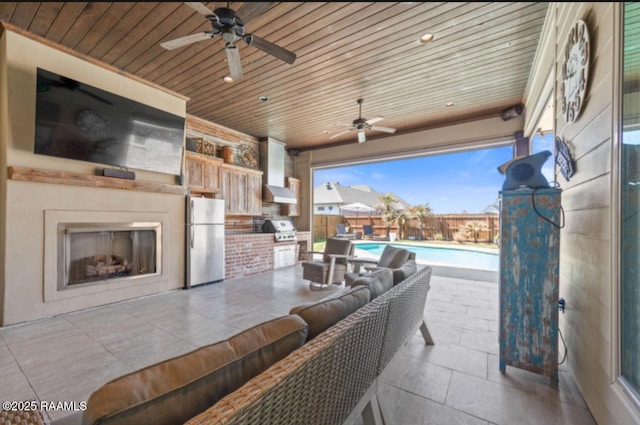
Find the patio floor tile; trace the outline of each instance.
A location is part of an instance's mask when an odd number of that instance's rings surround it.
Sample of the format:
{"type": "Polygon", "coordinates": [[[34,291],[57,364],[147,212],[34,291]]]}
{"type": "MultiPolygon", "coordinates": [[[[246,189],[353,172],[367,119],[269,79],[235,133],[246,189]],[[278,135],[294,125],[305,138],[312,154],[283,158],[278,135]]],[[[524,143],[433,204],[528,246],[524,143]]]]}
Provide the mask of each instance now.
{"type": "MultiPolygon", "coordinates": [[[[35,397],[41,400],[85,401],[94,390],[109,380],[140,367],[187,352],[201,346],[225,339],[250,326],[286,314],[293,306],[318,300],[340,289],[337,285],[321,291],[310,290],[299,265],[255,276],[151,296],[29,323],[0,328],[0,397],[6,400],[27,400],[35,397]]],[[[419,333],[412,338],[390,365],[383,379],[379,399],[388,423],[404,425],[545,425],[550,424],[595,425],[568,370],[561,368],[559,389],[550,388],[546,377],[509,367],[504,375],[498,371],[498,283],[433,275],[425,311],[425,316],[436,345],[427,347],[419,333]]],[[[49,415],[54,424],[65,419],[78,418],[66,412],[55,411],[49,415]]]]}

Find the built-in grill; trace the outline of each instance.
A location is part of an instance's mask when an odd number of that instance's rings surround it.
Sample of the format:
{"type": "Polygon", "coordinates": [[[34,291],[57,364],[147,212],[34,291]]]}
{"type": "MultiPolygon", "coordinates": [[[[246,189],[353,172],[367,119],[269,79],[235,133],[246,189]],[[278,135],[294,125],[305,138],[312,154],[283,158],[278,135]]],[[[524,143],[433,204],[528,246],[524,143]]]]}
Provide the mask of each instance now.
{"type": "Polygon", "coordinates": [[[264,223],[262,228],[265,233],[274,233],[274,240],[278,242],[283,241],[297,241],[296,230],[291,221],[287,220],[277,220],[267,219],[264,223]]]}

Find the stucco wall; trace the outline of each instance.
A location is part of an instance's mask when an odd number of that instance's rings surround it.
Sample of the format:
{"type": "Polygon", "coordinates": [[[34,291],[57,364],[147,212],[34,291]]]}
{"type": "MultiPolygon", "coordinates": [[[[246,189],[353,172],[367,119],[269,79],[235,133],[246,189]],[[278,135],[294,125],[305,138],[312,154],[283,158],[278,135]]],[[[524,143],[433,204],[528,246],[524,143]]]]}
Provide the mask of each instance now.
{"type": "MultiPolygon", "coordinates": [[[[6,194],[0,191],[6,233],[0,235],[4,252],[0,251],[1,288],[4,295],[1,320],[2,325],[17,323],[181,287],[183,283],[184,265],[184,197],[178,195],[7,180],[7,166],[18,166],[92,174],[104,165],[44,156],[33,154],[34,132],[36,67],[41,67],[180,116],[185,116],[186,100],[85,60],[58,50],[7,30],[2,37],[0,84],[7,84],[0,93],[2,127],[0,160],[2,160],[1,187],[6,187],[6,194]],[[163,273],[161,278],[148,280],[124,287],[95,284],[90,291],[77,291],[77,295],[45,301],[43,284],[51,271],[45,268],[45,216],[48,211],[68,211],[73,215],[118,217],[133,214],[137,217],[149,216],[162,221],[164,248],[162,264],[163,273]]],[[[136,179],[161,183],[175,184],[175,176],[136,170],[136,179]]]]}
{"type": "MultiPolygon", "coordinates": [[[[618,374],[617,323],[618,313],[617,292],[616,225],[617,215],[615,132],[617,116],[617,40],[619,3],[553,3],[551,7],[555,25],[551,27],[555,41],[543,54],[555,57],[555,135],[570,144],[577,171],[570,181],[566,181],[556,169],[556,178],[563,190],[562,199],[566,225],[561,232],[560,271],[560,296],[566,299],[566,312],[560,315],[560,328],[565,338],[568,350],[567,363],[593,415],[599,424],[622,425],[640,423],[640,415],[616,382],[618,374]],[[561,73],[565,45],[569,31],[578,19],[584,19],[590,32],[591,51],[587,98],[580,116],[574,123],[566,124],[561,108],[561,73]]],[[[546,79],[547,75],[540,73],[532,78],[546,79]]],[[[534,103],[540,100],[533,96],[528,102],[534,103]]]]}

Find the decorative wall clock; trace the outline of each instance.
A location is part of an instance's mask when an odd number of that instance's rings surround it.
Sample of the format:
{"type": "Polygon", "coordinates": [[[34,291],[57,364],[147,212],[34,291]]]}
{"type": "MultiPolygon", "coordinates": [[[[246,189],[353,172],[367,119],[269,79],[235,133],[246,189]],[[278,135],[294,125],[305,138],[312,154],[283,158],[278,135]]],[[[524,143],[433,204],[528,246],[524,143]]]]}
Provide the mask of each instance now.
{"type": "Polygon", "coordinates": [[[564,53],[564,61],[562,69],[562,110],[565,116],[567,123],[572,123],[578,118],[585,100],[589,70],[589,62],[590,51],[588,30],[584,21],[578,20],[569,33],[564,53]]]}
{"type": "Polygon", "coordinates": [[[240,161],[243,166],[251,168],[258,168],[258,155],[256,151],[251,147],[247,145],[241,145],[239,148],[240,161]]]}

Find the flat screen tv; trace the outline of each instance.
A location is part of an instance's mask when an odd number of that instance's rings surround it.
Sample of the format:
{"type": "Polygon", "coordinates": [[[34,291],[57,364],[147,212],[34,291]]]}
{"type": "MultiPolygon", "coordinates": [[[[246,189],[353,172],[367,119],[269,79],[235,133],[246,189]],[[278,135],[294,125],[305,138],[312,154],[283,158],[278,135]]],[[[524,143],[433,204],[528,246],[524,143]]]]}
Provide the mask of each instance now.
{"type": "Polygon", "coordinates": [[[184,136],[185,118],[149,106],[52,72],[37,68],[34,153],[91,162],[119,167],[152,171],[175,175],[180,175],[184,136]]]}

